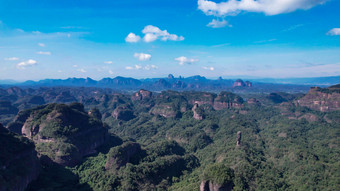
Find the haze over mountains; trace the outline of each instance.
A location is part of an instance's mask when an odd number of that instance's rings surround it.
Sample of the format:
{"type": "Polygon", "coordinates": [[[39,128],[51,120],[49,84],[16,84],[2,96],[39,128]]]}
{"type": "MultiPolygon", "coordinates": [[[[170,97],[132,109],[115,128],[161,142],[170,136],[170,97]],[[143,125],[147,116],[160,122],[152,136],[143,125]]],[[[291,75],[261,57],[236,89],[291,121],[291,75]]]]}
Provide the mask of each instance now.
{"type": "Polygon", "coordinates": [[[306,78],[275,79],[261,79],[243,80],[224,79],[220,77],[217,79],[209,79],[203,76],[198,75],[189,77],[176,77],[170,74],[165,78],[154,78],[138,79],[118,76],[114,78],[104,78],[100,80],[95,80],[88,77],[84,78],[51,79],[47,79],[36,81],[31,80],[20,83],[10,80],[4,80],[0,81],[0,86],[9,87],[9,86],[30,87],[90,87],[109,88],[119,90],[137,90],[141,88],[156,91],[169,90],[188,91],[186,90],[207,91],[219,91],[226,90],[236,92],[242,91],[253,92],[264,92],[269,93],[274,91],[293,92],[307,92],[310,86],[320,86],[333,85],[340,82],[340,76],[328,77],[306,78]]]}

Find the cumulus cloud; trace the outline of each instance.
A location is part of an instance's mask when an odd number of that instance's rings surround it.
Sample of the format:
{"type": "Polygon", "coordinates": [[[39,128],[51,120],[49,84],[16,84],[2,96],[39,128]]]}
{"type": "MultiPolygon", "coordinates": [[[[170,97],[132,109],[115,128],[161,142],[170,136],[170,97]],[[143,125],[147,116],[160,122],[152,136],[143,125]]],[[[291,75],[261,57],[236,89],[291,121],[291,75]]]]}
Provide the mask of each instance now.
{"type": "Polygon", "coordinates": [[[125,41],[131,43],[135,43],[140,41],[141,37],[133,33],[129,33],[127,37],[126,36],[125,41]]]}
{"type": "Polygon", "coordinates": [[[200,61],[197,59],[190,58],[190,59],[184,56],[182,56],[174,59],[177,61],[178,61],[179,65],[190,64],[200,61]]]}
{"type": "Polygon", "coordinates": [[[340,35],[340,28],[334,28],[330,30],[327,34],[330,35],[334,36],[335,35],[340,35]]]}
{"type": "Polygon", "coordinates": [[[184,40],[184,38],[183,36],[179,36],[175,34],[171,34],[166,30],[162,30],[155,26],[151,25],[146,25],[142,31],[145,35],[143,38],[144,41],[147,42],[152,42],[158,39],[162,40],[163,41],[168,41],[166,40],[175,41],[180,41],[184,40]]]}
{"type": "Polygon", "coordinates": [[[84,69],[82,68],[77,70],[77,71],[84,73],[88,72],[84,69]]]}
{"type": "Polygon", "coordinates": [[[112,74],[111,75],[115,73],[111,70],[107,71],[110,73],[108,74],[112,74]]]}
{"type": "Polygon", "coordinates": [[[47,52],[39,51],[40,52],[36,52],[36,54],[45,55],[51,55],[51,52],[47,52]]]}
{"type": "Polygon", "coordinates": [[[220,3],[216,3],[212,1],[206,0],[198,0],[198,8],[202,11],[207,15],[211,15],[219,17],[230,16],[234,16],[243,11],[248,12],[254,12],[263,13],[267,15],[275,15],[279,14],[292,12],[300,9],[305,10],[309,9],[317,5],[322,4],[328,0],[230,0],[220,3]]]}
{"type": "Polygon", "coordinates": [[[206,70],[214,71],[214,67],[201,67],[206,70]]]}
{"type": "Polygon", "coordinates": [[[146,61],[150,60],[152,56],[150,54],[140,53],[134,53],[134,57],[141,61],[146,61]]]}
{"type": "Polygon", "coordinates": [[[103,63],[108,64],[113,64],[113,61],[106,61],[103,63]]]}
{"type": "Polygon", "coordinates": [[[8,57],[10,58],[6,58],[3,60],[12,61],[16,61],[20,59],[16,57],[8,57]]]}
{"type": "Polygon", "coordinates": [[[207,24],[208,27],[215,28],[221,28],[227,26],[232,27],[232,25],[228,24],[229,23],[225,20],[224,19],[222,20],[213,19],[210,23],[207,24]]]}
{"type": "Polygon", "coordinates": [[[17,64],[17,68],[23,70],[24,68],[25,70],[27,66],[28,67],[33,66],[37,64],[37,61],[32,59],[29,59],[29,60],[21,62],[17,64]]]}
{"type": "Polygon", "coordinates": [[[74,68],[78,67],[78,65],[73,65],[74,68]]]}
{"type": "Polygon", "coordinates": [[[38,46],[43,47],[45,47],[45,44],[43,43],[38,43],[38,46]]]}
{"type": "MultiPolygon", "coordinates": [[[[144,33],[143,41],[148,43],[159,39],[163,41],[183,41],[184,39],[184,37],[183,36],[179,36],[175,34],[171,34],[166,30],[162,30],[155,26],[151,25],[146,25],[142,31],[143,35],[144,33]]],[[[131,32],[125,39],[126,42],[130,42],[132,43],[139,42],[141,39],[141,37],[131,32]]]]}

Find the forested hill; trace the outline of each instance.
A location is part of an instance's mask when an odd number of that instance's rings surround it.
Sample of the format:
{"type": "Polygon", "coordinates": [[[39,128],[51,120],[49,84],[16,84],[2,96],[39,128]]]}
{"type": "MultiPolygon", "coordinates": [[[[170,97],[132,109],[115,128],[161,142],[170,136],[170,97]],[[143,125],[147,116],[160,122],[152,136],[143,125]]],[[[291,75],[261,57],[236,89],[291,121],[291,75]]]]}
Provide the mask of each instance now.
{"type": "MultiPolygon", "coordinates": [[[[2,108],[1,120],[8,121],[6,128],[19,134],[4,131],[6,135],[28,144],[30,149],[34,148],[40,161],[41,169],[33,169],[40,176],[31,176],[27,190],[129,190],[236,190],[337,190],[340,186],[340,147],[339,143],[340,129],[340,102],[339,85],[326,88],[313,88],[306,94],[290,94],[282,92],[275,92],[268,94],[257,94],[239,95],[224,91],[219,93],[164,91],[159,93],[146,90],[140,90],[130,95],[103,90],[68,89],[69,93],[57,93],[48,88],[39,98],[25,97],[30,90],[12,89],[0,97],[3,101],[2,108]],[[79,93],[71,99],[73,95],[72,91],[79,93]],[[70,103],[77,100],[82,103],[70,103]]],[[[12,173],[13,182],[22,180],[26,175],[12,173]]],[[[5,173],[17,172],[3,167],[0,171],[1,177],[6,177],[5,173]]],[[[8,161],[12,161],[13,154],[7,156],[2,153],[8,161]]],[[[29,165],[22,167],[29,174],[29,165]]]]}

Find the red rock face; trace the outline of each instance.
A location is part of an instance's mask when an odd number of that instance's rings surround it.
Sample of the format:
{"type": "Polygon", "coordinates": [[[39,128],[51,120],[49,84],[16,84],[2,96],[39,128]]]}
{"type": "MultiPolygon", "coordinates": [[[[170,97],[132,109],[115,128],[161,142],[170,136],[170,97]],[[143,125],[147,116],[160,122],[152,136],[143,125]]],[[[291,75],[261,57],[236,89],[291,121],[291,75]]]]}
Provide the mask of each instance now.
{"type": "Polygon", "coordinates": [[[193,118],[197,120],[203,120],[203,117],[202,112],[199,111],[200,109],[198,104],[196,103],[192,109],[192,110],[194,114],[193,113],[193,118]]]}
{"type": "Polygon", "coordinates": [[[139,100],[150,99],[152,95],[152,92],[145,90],[141,89],[132,96],[131,97],[132,100],[135,101],[139,100]]]}
{"type": "Polygon", "coordinates": [[[235,87],[244,87],[247,85],[240,79],[239,79],[235,81],[233,85],[233,89],[235,87]]]}
{"type": "Polygon", "coordinates": [[[252,87],[252,83],[250,81],[246,81],[244,82],[243,80],[239,79],[235,81],[233,85],[233,88],[238,87],[252,87]]]}
{"type": "Polygon", "coordinates": [[[336,92],[331,92],[327,93],[320,91],[320,88],[311,88],[309,92],[302,98],[294,102],[296,105],[300,106],[304,106],[314,110],[316,110],[324,112],[339,110],[340,108],[340,93],[336,92]]]}

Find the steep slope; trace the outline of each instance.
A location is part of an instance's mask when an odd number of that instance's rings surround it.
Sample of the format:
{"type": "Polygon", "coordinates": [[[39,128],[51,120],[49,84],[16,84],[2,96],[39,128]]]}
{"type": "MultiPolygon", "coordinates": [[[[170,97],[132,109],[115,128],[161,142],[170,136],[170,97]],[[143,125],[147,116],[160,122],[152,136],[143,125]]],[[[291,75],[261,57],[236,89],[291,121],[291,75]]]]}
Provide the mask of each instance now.
{"type": "Polygon", "coordinates": [[[24,190],[31,181],[36,179],[39,174],[40,164],[35,151],[34,143],[23,137],[9,131],[0,124],[0,187],[0,191],[20,191],[24,190]]]}
{"type": "Polygon", "coordinates": [[[82,104],[74,103],[69,105],[61,104],[51,104],[20,112],[13,123],[9,124],[8,128],[13,131],[20,133],[24,136],[29,138],[35,142],[38,151],[40,155],[45,156],[57,163],[62,165],[71,166],[79,162],[82,158],[82,157],[96,152],[96,148],[103,144],[107,140],[108,136],[107,130],[104,126],[100,119],[96,118],[95,115],[89,115],[85,112],[82,104]]]}
{"type": "Polygon", "coordinates": [[[323,88],[315,87],[311,88],[309,92],[303,97],[295,102],[295,104],[301,106],[305,106],[311,109],[325,112],[339,110],[340,106],[340,89],[339,85],[335,85],[328,88],[323,88]]]}

